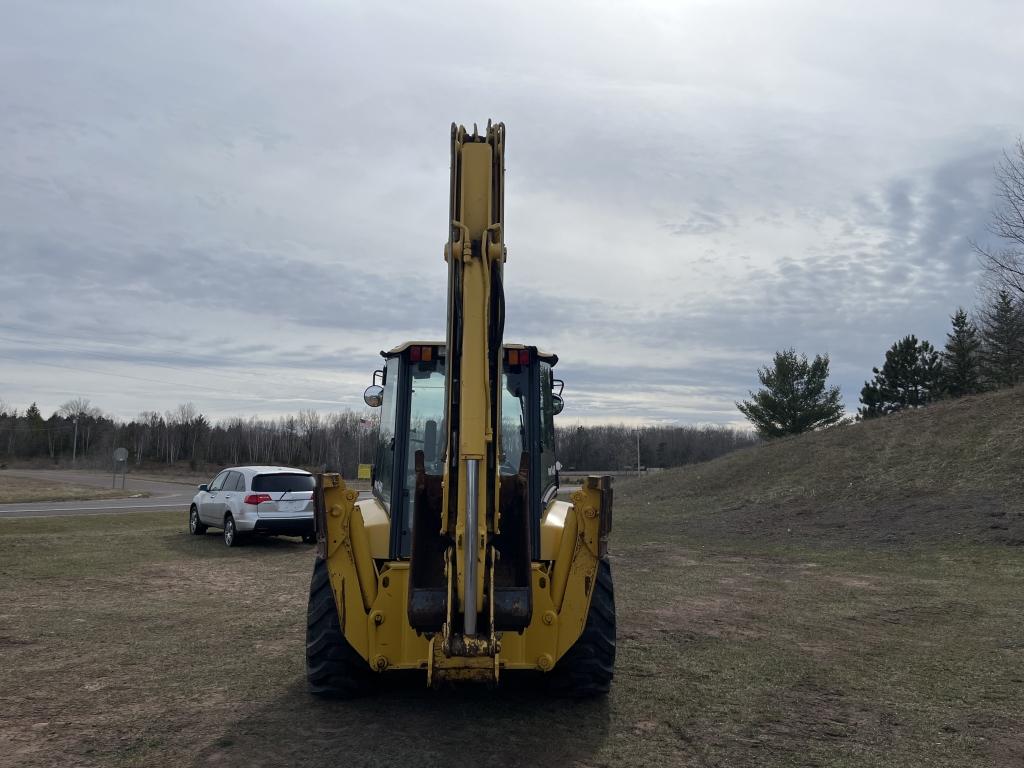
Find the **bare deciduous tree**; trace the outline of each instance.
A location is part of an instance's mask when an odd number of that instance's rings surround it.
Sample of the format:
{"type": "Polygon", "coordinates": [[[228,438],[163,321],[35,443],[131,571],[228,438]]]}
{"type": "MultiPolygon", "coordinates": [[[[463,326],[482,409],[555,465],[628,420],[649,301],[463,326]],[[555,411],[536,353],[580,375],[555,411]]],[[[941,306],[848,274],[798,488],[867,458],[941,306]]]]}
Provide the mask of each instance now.
{"type": "Polygon", "coordinates": [[[996,200],[988,230],[999,242],[995,245],[973,243],[981,264],[997,288],[1007,289],[1016,297],[1024,297],[1024,138],[1019,137],[1011,151],[1004,151],[1002,159],[995,168],[996,200]]]}
{"type": "Polygon", "coordinates": [[[68,419],[90,417],[95,418],[99,417],[101,413],[100,409],[91,405],[91,401],[87,398],[79,397],[67,401],[62,404],[58,410],[58,414],[68,419]]]}

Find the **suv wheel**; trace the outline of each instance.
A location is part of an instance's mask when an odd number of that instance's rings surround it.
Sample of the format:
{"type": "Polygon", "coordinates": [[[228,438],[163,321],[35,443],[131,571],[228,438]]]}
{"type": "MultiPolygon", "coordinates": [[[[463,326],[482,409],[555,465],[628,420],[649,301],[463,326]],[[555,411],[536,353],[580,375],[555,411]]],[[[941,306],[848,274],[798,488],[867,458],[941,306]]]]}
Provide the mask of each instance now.
{"type": "Polygon", "coordinates": [[[228,547],[234,547],[239,545],[240,541],[240,537],[235,525],[235,522],[232,515],[228,513],[225,518],[223,532],[224,543],[228,547]]]}
{"type": "Polygon", "coordinates": [[[201,535],[205,534],[208,528],[207,524],[202,523],[199,517],[197,507],[192,504],[189,514],[189,530],[192,535],[201,535]]]}

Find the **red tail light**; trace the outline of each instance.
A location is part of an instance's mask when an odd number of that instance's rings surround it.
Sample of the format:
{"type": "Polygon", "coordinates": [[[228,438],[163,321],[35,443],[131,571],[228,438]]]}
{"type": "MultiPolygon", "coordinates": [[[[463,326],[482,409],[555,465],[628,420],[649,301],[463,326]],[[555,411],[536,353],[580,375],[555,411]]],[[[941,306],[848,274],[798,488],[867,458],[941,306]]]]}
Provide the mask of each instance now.
{"type": "Polygon", "coordinates": [[[248,504],[257,505],[263,502],[270,502],[272,499],[269,494],[250,494],[244,497],[244,503],[248,504]]]}
{"type": "Polygon", "coordinates": [[[507,357],[509,365],[529,365],[530,354],[528,349],[509,349],[507,352],[507,357]]]}

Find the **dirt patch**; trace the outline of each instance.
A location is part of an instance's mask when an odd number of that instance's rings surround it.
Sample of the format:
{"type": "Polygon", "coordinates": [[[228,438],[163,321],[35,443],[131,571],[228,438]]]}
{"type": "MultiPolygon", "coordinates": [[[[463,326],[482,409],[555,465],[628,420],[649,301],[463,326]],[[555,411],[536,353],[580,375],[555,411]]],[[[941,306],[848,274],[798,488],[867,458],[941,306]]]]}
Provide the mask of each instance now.
{"type": "Polygon", "coordinates": [[[691,597],[676,601],[667,606],[646,611],[636,619],[638,626],[645,630],[689,638],[709,637],[717,639],[730,638],[756,638],[765,636],[767,629],[756,611],[731,595],[712,597],[691,597]]]}
{"type": "Polygon", "coordinates": [[[841,689],[809,681],[802,681],[778,693],[775,713],[753,723],[745,731],[746,737],[763,743],[768,752],[786,751],[797,754],[805,751],[809,742],[823,742],[830,745],[849,740],[854,734],[860,720],[854,706],[850,704],[841,689]]]}
{"type": "Polygon", "coordinates": [[[994,765],[999,766],[1019,766],[1024,765],[1024,720],[1006,724],[1006,728],[991,739],[991,745],[988,750],[994,765]]]}
{"type": "Polygon", "coordinates": [[[960,624],[978,616],[980,612],[978,606],[955,600],[935,604],[917,605],[901,605],[867,613],[857,613],[846,618],[859,624],[924,625],[935,628],[947,623],[960,624]]]}
{"type": "Polygon", "coordinates": [[[877,579],[867,578],[858,576],[840,575],[827,575],[824,577],[842,586],[854,589],[878,589],[877,579]]]}

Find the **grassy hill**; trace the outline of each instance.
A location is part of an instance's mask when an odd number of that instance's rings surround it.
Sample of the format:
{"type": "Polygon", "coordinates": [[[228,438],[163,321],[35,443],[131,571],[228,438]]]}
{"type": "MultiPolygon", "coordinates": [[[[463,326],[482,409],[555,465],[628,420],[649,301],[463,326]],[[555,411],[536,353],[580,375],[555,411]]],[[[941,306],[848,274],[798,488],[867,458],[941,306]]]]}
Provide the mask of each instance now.
{"type": "Polygon", "coordinates": [[[957,540],[1024,545],[1024,386],[1008,390],[940,403],[928,408],[781,440],[737,452],[705,464],[693,465],[622,484],[620,490],[636,503],[650,507],[652,521],[679,527],[701,538],[759,537],[768,542],[788,541],[805,545],[934,542],[957,540]]]}
{"type": "Polygon", "coordinates": [[[658,753],[667,764],[729,766],[1024,766],[1024,556],[1024,515],[1024,388],[942,403],[911,413],[773,442],[712,461],[617,484],[612,548],[620,621],[615,707],[644,733],[630,744],[640,754],[658,753]]]}

